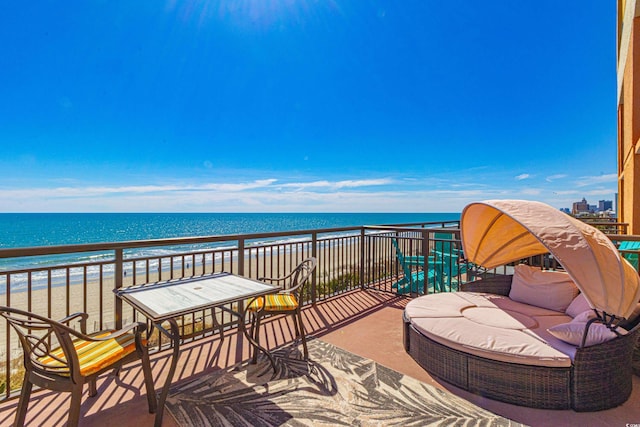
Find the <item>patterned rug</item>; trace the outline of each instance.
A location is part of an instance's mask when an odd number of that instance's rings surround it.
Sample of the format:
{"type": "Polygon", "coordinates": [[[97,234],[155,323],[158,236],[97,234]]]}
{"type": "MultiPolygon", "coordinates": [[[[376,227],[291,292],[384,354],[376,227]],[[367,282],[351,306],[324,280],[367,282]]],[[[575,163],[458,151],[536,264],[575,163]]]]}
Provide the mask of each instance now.
{"type": "Polygon", "coordinates": [[[228,369],[216,371],[203,377],[172,388],[165,407],[181,426],[314,426],[329,425],[388,426],[392,425],[413,426],[437,425],[476,426],[517,426],[521,425],[480,408],[458,397],[317,339],[309,340],[309,361],[302,361],[299,349],[293,345],[274,352],[278,372],[275,376],[267,358],[263,356],[255,366],[245,362],[228,369]]]}

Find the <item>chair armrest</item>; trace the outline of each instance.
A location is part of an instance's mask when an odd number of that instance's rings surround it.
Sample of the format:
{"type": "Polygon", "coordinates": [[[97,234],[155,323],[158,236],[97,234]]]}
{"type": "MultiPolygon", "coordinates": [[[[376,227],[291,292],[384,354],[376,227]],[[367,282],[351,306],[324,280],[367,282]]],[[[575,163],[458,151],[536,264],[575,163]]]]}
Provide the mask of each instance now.
{"type": "Polygon", "coordinates": [[[286,276],[286,277],[273,278],[267,277],[259,277],[257,280],[261,281],[276,282],[282,281],[288,278],[290,276],[286,276]]]}
{"type": "Polygon", "coordinates": [[[75,319],[79,318],[80,325],[82,333],[86,335],[86,322],[89,316],[87,313],[78,312],[70,315],[58,321],[58,322],[62,324],[69,325],[71,321],[75,320],[75,319]]]}
{"type": "Polygon", "coordinates": [[[290,273],[286,275],[281,277],[273,278],[266,277],[258,278],[258,280],[265,281],[269,281],[274,282],[286,280],[292,277],[295,272],[296,274],[296,269],[295,269],[290,272],[290,273]]]}
{"type": "Polygon", "coordinates": [[[68,324],[69,321],[73,320],[78,317],[79,317],[83,318],[81,319],[86,321],[87,317],[88,319],[88,314],[86,313],[79,312],[70,315],[58,321],[59,323],[63,323],[68,324]]]}
{"type": "Polygon", "coordinates": [[[261,277],[256,280],[263,281],[276,282],[283,281],[292,277],[293,272],[285,276],[275,278],[265,277],[261,277]]]}
{"type": "MultiPolygon", "coordinates": [[[[291,274],[288,275],[284,277],[274,278],[270,278],[266,277],[258,278],[257,280],[270,283],[275,284],[277,285],[279,282],[283,282],[291,276],[291,274]]],[[[288,289],[284,289],[284,285],[278,285],[278,291],[273,293],[290,293],[288,289]]]]}
{"type": "MultiPolygon", "coordinates": [[[[128,333],[133,330],[135,334],[140,334],[146,331],[147,327],[146,323],[140,322],[135,322],[125,326],[121,329],[112,332],[108,335],[101,337],[91,336],[75,331],[70,331],[73,335],[83,340],[96,342],[101,341],[107,341],[119,337],[128,333]]],[[[98,334],[101,331],[97,331],[98,334]]]]}

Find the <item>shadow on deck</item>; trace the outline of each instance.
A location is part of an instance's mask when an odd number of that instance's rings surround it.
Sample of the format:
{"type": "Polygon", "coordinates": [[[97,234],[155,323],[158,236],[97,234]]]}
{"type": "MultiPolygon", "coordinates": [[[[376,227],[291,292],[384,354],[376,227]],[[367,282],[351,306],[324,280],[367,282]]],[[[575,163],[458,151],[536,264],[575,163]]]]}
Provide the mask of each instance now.
{"type": "MultiPolygon", "coordinates": [[[[409,376],[444,389],[499,415],[533,426],[581,425],[586,426],[622,426],[640,421],[640,378],[634,377],[634,391],[629,400],[618,408],[592,413],[579,413],[569,410],[545,410],[525,408],[494,401],[474,395],[432,378],[404,351],[402,340],[402,312],[409,298],[376,291],[352,291],[304,309],[304,318],[307,335],[324,340],[358,355],[369,358],[409,376]]],[[[133,364],[123,368],[118,379],[114,379],[112,374],[104,375],[98,382],[98,397],[88,398],[86,391],[83,398],[80,426],[153,426],[154,415],[148,414],[142,372],[139,365],[133,364]]],[[[184,344],[174,382],[187,381],[216,369],[228,367],[249,358],[248,343],[234,330],[226,332],[222,340],[219,335],[184,344]]],[[[45,391],[33,392],[27,415],[26,426],[62,426],[66,423],[70,394],[45,391]]],[[[264,322],[262,342],[270,349],[291,342],[294,334],[292,320],[280,316],[264,322]]],[[[170,351],[165,351],[152,356],[151,362],[157,389],[164,383],[164,373],[168,370],[170,351]]],[[[17,400],[13,400],[0,405],[0,426],[8,426],[13,424],[17,400]]],[[[177,426],[167,411],[164,417],[163,426],[177,426]]]]}

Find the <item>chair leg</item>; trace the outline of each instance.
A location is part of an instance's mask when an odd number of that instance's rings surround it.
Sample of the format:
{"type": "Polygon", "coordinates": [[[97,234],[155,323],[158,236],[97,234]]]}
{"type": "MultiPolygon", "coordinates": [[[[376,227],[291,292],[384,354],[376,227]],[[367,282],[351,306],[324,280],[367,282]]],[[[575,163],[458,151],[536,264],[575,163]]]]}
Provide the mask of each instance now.
{"type": "Polygon", "coordinates": [[[213,328],[217,328],[219,332],[221,341],[225,340],[224,339],[224,329],[221,323],[217,320],[215,308],[211,308],[211,313],[213,325],[213,328]]]}
{"type": "Polygon", "coordinates": [[[79,424],[81,402],[82,394],[82,384],[74,386],[71,394],[71,404],[68,417],[68,427],[75,427],[79,424]]]}
{"type": "Polygon", "coordinates": [[[148,353],[147,347],[143,347],[140,351],[140,355],[141,359],[146,390],[149,410],[149,413],[155,413],[157,408],[157,399],[154,386],[148,353]]]}
{"type": "Polygon", "coordinates": [[[88,383],[89,393],[89,397],[95,397],[97,394],[97,379],[98,378],[94,377],[90,379],[89,379],[88,383]]]}
{"type": "Polygon", "coordinates": [[[28,378],[30,373],[26,372],[23,381],[19,403],[17,408],[16,417],[14,423],[14,427],[21,427],[24,425],[26,414],[32,388],[32,384],[28,378]]]}
{"type": "MultiPolygon", "coordinates": [[[[254,322],[253,322],[255,326],[252,326],[252,331],[254,335],[253,337],[256,343],[259,344],[260,326],[261,318],[260,314],[257,312],[253,314],[255,315],[254,322]]],[[[252,363],[255,364],[257,363],[258,351],[260,350],[256,347],[254,347],[253,350],[252,363]]]]}
{"type": "Polygon", "coordinates": [[[308,358],[308,349],[306,339],[306,334],[304,329],[304,325],[302,320],[302,316],[300,311],[298,311],[297,314],[300,331],[301,338],[302,338],[304,354],[304,359],[307,360],[308,358]]]}
{"type": "Polygon", "coordinates": [[[301,338],[301,333],[298,324],[298,319],[296,313],[294,312],[292,316],[293,318],[294,325],[295,337],[296,340],[301,338]]]}

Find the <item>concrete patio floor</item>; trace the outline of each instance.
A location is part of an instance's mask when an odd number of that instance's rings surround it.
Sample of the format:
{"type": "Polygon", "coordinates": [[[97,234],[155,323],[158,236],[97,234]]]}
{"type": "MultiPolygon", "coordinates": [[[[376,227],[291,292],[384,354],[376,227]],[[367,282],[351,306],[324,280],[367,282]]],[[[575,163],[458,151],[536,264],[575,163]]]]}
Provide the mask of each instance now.
{"type": "MultiPolygon", "coordinates": [[[[402,310],[409,299],[377,291],[353,291],[303,309],[307,335],[318,338],[354,353],[374,360],[397,371],[446,390],[497,414],[531,426],[624,426],[631,423],[640,423],[640,377],[633,377],[633,394],[625,404],[610,410],[588,413],[579,413],[569,410],[544,410],[521,407],[491,400],[474,395],[431,377],[405,352],[402,343],[402,310]]],[[[110,374],[104,375],[98,382],[98,396],[90,399],[85,391],[81,412],[80,426],[97,426],[140,427],[153,425],[154,415],[148,413],[141,368],[136,363],[123,368],[117,380],[110,374]]],[[[227,367],[249,358],[248,342],[230,329],[221,341],[219,334],[183,345],[174,382],[187,381],[216,369],[227,367]]],[[[27,426],[62,426],[66,424],[70,394],[44,391],[33,392],[27,415],[27,426]]],[[[291,342],[293,334],[293,321],[280,316],[264,322],[265,335],[262,342],[270,349],[291,342]]],[[[171,352],[165,351],[150,357],[157,390],[163,385],[171,352]]],[[[17,399],[0,404],[0,426],[12,426],[17,399]]],[[[177,426],[171,415],[165,411],[163,426],[177,426]]]]}

